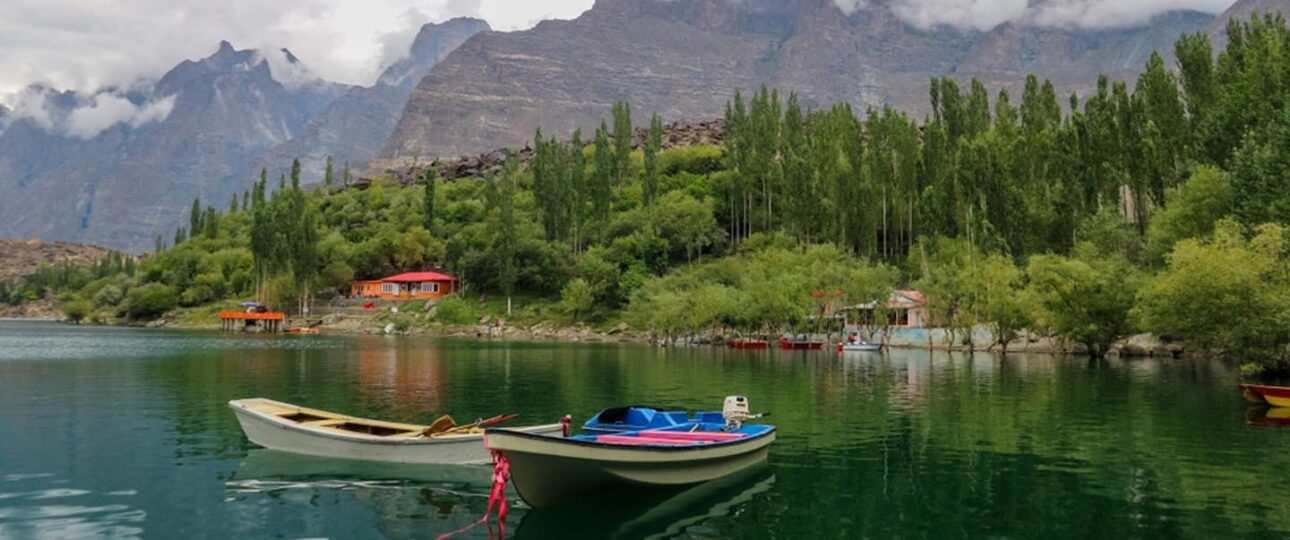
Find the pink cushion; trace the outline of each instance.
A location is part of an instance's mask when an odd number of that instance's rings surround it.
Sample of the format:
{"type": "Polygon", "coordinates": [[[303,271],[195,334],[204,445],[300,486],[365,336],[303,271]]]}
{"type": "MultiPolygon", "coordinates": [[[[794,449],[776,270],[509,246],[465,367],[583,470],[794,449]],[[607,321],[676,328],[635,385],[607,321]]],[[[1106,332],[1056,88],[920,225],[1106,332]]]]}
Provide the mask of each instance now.
{"type": "Polygon", "coordinates": [[[747,434],[737,433],[713,432],[693,432],[659,431],[655,430],[653,431],[641,431],[640,435],[652,438],[685,441],[712,442],[726,441],[744,438],[747,434]]]}
{"type": "Polygon", "coordinates": [[[603,435],[595,437],[597,442],[612,444],[635,445],[679,446],[693,444],[693,441],[687,441],[659,438],[612,435],[603,435]]]}

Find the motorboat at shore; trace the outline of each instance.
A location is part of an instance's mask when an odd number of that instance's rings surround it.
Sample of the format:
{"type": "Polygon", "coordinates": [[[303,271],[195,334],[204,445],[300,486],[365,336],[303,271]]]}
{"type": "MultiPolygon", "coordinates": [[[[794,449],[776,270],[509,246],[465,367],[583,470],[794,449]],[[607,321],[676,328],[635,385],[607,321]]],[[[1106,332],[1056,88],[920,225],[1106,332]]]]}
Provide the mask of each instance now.
{"type": "Polygon", "coordinates": [[[564,438],[497,428],[487,430],[487,446],[507,461],[512,482],[522,499],[535,508],[550,506],[569,500],[617,488],[690,485],[724,477],[764,461],[777,432],[772,425],[742,423],[760,416],[748,414],[746,398],[731,395],[722,412],[700,412],[692,418],[682,412],[668,412],[640,407],[605,409],[588,423],[588,433],[564,438]],[[609,417],[622,413],[621,431],[604,428],[615,423],[609,417]]]}
{"type": "Polygon", "coordinates": [[[876,352],[881,350],[882,346],[881,344],[862,342],[849,342],[847,343],[839,343],[837,347],[838,352],[842,353],[847,352],[876,352]]]}
{"type": "MultiPolygon", "coordinates": [[[[317,456],[384,462],[428,464],[480,464],[492,462],[491,455],[483,443],[484,430],[488,426],[514,417],[497,417],[459,426],[446,415],[428,426],[367,419],[302,407],[262,398],[229,401],[247,438],[257,445],[274,450],[317,456]]],[[[515,432],[558,437],[564,432],[564,425],[557,423],[516,428],[515,432]]]]}

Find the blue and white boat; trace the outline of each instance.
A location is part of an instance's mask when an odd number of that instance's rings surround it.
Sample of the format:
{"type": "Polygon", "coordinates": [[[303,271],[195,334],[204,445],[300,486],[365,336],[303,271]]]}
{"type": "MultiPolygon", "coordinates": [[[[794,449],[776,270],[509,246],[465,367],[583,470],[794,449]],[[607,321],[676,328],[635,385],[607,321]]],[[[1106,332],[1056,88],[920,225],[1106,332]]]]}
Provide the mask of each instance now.
{"type": "Polygon", "coordinates": [[[723,412],[701,412],[692,417],[682,412],[660,411],[646,407],[607,408],[586,424],[586,433],[565,438],[501,429],[488,429],[485,443],[507,460],[512,481],[521,498],[534,507],[552,506],[567,500],[624,487],[677,486],[705,482],[729,475],[764,461],[775,436],[774,425],[743,423],[761,416],[749,414],[746,397],[732,396],[727,398],[723,412]]]}

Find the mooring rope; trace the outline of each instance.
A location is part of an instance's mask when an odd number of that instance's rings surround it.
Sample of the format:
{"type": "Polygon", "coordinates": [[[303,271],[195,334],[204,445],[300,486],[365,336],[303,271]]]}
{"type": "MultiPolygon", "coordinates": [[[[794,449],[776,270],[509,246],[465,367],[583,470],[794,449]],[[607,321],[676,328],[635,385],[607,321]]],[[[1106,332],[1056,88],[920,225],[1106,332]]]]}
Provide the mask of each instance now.
{"type": "MultiPolygon", "coordinates": [[[[496,450],[490,450],[494,463],[494,469],[492,483],[492,489],[487,510],[481,518],[457,530],[437,536],[437,540],[443,540],[468,531],[482,524],[487,523],[494,508],[496,506],[498,519],[499,537],[505,537],[505,522],[507,511],[507,503],[505,493],[505,489],[509,479],[509,462],[506,457],[496,450]]],[[[492,536],[490,525],[490,537],[492,536]]]]}

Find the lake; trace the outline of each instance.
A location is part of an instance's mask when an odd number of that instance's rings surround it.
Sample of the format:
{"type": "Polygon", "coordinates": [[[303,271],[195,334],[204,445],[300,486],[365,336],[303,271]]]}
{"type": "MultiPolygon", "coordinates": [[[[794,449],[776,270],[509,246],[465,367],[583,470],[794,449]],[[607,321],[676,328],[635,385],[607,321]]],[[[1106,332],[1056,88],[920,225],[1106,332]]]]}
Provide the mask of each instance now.
{"type": "MultiPolygon", "coordinates": [[[[527,509],[513,500],[505,534],[518,538],[1273,538],[1290,536],[1290,500],[1280,493],[1290,470],[1290,430],[1247,423],[1234,367],[1211,361],[972,355],[899,349],[882,355],[682,348],[661,349],[632,344],[504,343],[405,337],[255,336],[0,321],[0,538],[430,538],[478,519],[487,507],[487,469],[401,467],[299,457],[253,448],[225,403],[232,399],[259,396],[356,415],[423,423],[446,411],[461,421],[515,411],[530,423],[546,423],[568,413],[579,423],[607,405],[644,404],[718,410],[725,395],[742,394],[780,430],[766,465],[725,480],[647,499],[619,498],[593,508],[527,509]]],[[[481,526],[460,537],[487,538],[490,532],[481,526]]]]}

